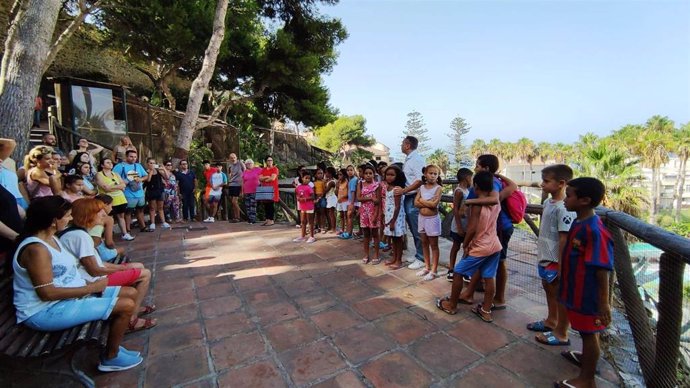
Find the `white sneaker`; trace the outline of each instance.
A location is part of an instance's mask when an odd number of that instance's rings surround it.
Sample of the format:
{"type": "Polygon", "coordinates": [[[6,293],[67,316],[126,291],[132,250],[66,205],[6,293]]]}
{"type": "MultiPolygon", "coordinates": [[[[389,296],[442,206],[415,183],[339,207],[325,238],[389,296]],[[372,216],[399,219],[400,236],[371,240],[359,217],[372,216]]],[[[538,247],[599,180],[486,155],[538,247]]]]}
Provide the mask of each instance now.
{"type": "Polygon", "coordinates": [[[210,223],[214,222],[213,218],[211,217],[207,217],[207,218],[202,221],[202,222],[206,223],[210,223]]]}
{"type": "Polygon", "coordinates": [[[416,270],[424,267],[425,266],[424,262],[423,262],[419,260],[415,260],[413,263],[408,266],[409,269],[416,270]]]}
{"type": "Polygon", "coordinates": [[[296,242],[301,242],[305,241],[305,238],[303,237],[299,237],[295,238],[291,241],[296,242]]]}
{"type": "Polygon", "coordinates": [[[429,274],[430,272],[430,271],[426,269],[422,269],[416,273],[416,276],[421,277],[423,277],[429,274]]]}
{"type": "Polygon", "coordinates": [[[148,230],[151,231],[155,231],[156,227],[156,225],[152,223],[152,224],[149,225],[148,230]]]}
{"type": "Polygon", "coordinates": [[[128,233],[126,233],[122,235],[122,240],[129,241],[131,241],[135,239],[135,238],[128,233]]]}
{"type": "Polygon", "coordinates": [[[313,237],[311,237],[307,239],[306,243],[310,244],[316,242],[316,239],[313,237]]]}
{"type": "Polygon", "coordinates": [[[437,274],[432,272],[429,272],[424,276],[423,280],[425,281],[429,281],[434,280],[437,276],[437,274]]]}
{"type": "Polygon", "coordinates": [[[162,225],[162,228],[165,229],[170,229],[171,227],[171,225],[166,222],[165,221],[162,225]]]}

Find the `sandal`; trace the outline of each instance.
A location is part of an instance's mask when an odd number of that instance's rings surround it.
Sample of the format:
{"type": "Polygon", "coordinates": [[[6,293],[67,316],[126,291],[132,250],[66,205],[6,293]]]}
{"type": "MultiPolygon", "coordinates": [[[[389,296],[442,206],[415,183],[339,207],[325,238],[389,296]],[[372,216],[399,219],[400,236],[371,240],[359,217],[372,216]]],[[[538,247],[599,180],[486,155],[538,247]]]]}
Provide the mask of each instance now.
{"type": "Polygon", "coordinates": [[[141,307],[141,308],[138,315],[140,316],[149,314],[153,312],[157,309],[155,305],[149,305],[141,307]]]}
{"type": "Polygon", "coordinates": [[[368,264],[370,260],[369,257],[366,257],[362,258],[362,264],[368,264]]]}
{"type": "MultiPolygon", "coordinates": [[[[581,367],[581,361],[582,353],[577,351],[573,351],[571,350],[569,351],[564,351],[560,353],[562,357],[563,357],[568,361],[573,364],[579,367],[581,367]]],[[[600,371],[599,368],[597,366],[595,373],[599,375],[600,371]]]]}
{"type": "Polygon", "coordinates": [[[152,230],[147,227],[140,229],[140,232],[153,232],[156,230],[152,230]]]}
{"type": "Polygon", "coordinates": [[[471,310],[474,314],[478,316],[482,321],[489,323],[493,322],[493,319],[491,315],[491,311],[485,311],[482,306],[481,304],[477,304],[476,307],[471,310]],[[485,314],[489,316],[489,318],[486,317],[485,314]]]}
{"type": "Polygon", "coordinates": [[[561,381],[557,381],[553,383],[554,388],[576,388],[575,386],[567,382],[567,380],[563,380],[561,381]]]}
{"type": "Polygon", "coordinates": [[[436,307],[442,311],[450,315],[455,315],[457,312],[457,310],[452,310],[445,307],[443,307],[443,301],[449,301],[450,297],[447,296],[436,300],[436,307]]]}
{"type": "Polygon", "coordinates": [[[380,258],[376,258],[376,259],[371,260],[371,265],[377,265],[381,263],[381,259],[380,258]]]}
{"type": "MultiPolygon", "coordinates": [[[[553,328],[551,328],[545,325],[545,320],[542,320],[533,322],[527,324],[526,328],[531,331],[540,332],[548,332],[553,331],[553,328]]],[[[496,309],[494,306],[494,310],[496,309]]]]}
{"type": "Polygon", "coordinates": [[[563,341],[558,339],[551,331],[546,331],[548,332],[541,333],[541,336],[536,334],[535,339],[536,341],[542,344],[552,346],[570,346],[570,339],[563,341]]]}
{"type": "Polygon", "coordinates": [[[138,318],[135,322],[129,321],[128,328],[126,332],[127,333],[131,333],[148,329],[155,327],[157,323],[154,319],[148,318],[138,318]],[[141,325],[137,326],[138,323],[143,321],[144,323],[141,325]]]}
{"type": "Polygon", "coordinates": [[[391,270],[397,270],[403,268],[403,266],[395,263],[392,263],[387,267],[391,270]]]}

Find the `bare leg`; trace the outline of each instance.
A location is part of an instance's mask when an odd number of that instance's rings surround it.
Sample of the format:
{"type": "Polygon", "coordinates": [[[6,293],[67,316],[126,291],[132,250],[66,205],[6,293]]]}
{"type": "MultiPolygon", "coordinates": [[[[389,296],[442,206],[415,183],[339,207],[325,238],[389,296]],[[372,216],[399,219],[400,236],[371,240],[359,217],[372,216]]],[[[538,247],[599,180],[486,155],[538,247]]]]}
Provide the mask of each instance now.
{"type": "Polygon", "coordinates": [[[505,293],[507,282],[507,268],[504,260],[500,260],[498,267],[496,278],[496,286],[494,300],[494,304],[498,306],[505,304],[505,293]]]}
{"type": "Polygon", "coordinates": [[[439,260],[439,256],[438,237],[436,236],[426,236],[429,242],[431,254],[431,272],[435,274],[437,273],[439,260]]]}
{"type": "Polygon", "coordinates": [[[581,359],[581,366],[580,373],[577,378],[568,380],[568,383],[579,388],[595,388],[596,386],[595,380],[596,366],[600,355],[599,334],[597,333],[581,333],[583,348],[581,359]]]}
{"type": "Polygon", "coordinates": [[[449,270],[453,270],[455,266],[457,260],[457,256],[459,252],[461,245],[460,243],[455,242],[454,241],[450,251],[449,260],[449,270]]]}
{"type": "Polygon", "coordinates": [[[133,299],[119,295],[116,303],[110,316],[111,322],[106,345],[105,358],[110,359],[116,357],[119,351],[119,347],[123,339],[125,331],[127,330],[131,316],[134,311],[134,303],[133,299]]]}
{"type": "Polygon", "coordinates": [[[126,233],[130,233],[131,219],[132,218],[130,209],[127,209],[127,210],[124,215],[125,223],[125,228],[123,234],[126,233]]]}
{"type": "MultiPolygon", "coordinates": [[[[314,238],[314,231],[315,227],[314,222],[314,215],[313,213],[311,214],[307,214],[307,219],[309,223],[310,237],[314,238]]],[[[303,228],[305,228],[304,223],[303,221],[302,229],[303,228]]]]}
{"type": "Polygon", "coordinates": [[[379,242],[379,233],[378,235],[379,228],[377,227],[375,228],[369,228],[374,244],[374,256],[373,260],[374,260],[378,262],[379,258],[379,249],[380,251],[379,242]]]}
{"type": "Polygon", "coordinates": [[[370,232],[370,228],[362,228],[363,234],[363,243],[364,257],[367,261],[370,257],[370,239],[371,235],[370,232]]]}
{"type": "Polygon", "coordinates": [[[304,238],[306,237],[306,225],[308,221],[307,220],[307,215],[305,211],[301,211],[300,214],[301,237],[304,238]]]}
{"type": "Polygon", "coordinates": [[[159,217],[161,221],[161,223],[165,223],[166,221],[163,208],[164,202],[162,201],[156,201],[157,212],[159,217]]]}
{"type": "Polygon", "coordinates": [[[157,206],[157,201],[153,200],[152,200],[150,201],[149,202],[149,211],[150,223],[154,228],[156,223],[156,217],[155,219],[157,206]]]}
{"type": "MultiPolygon", "coordinates": [[[[127,222],[126,224],[125,219],[125,214],[117,214],[116,217],[119,227],[121,231],[121,235],[129,232],[128,227],[129,223],[127,222]]],[[[130,220],[131,222],[131,218],[130,216],[130,220]]]]}
{"type": "Polygon", "coordinates": [[[447,309],[454,311],[457,309],[458,300],[462,292],[463,284],[462,276],[454,276],[453,280],[452,285],[450,300],[445,301],[441,301],[442,306],[447,309]]]}
{"type": "Polygon", "coordinates": [[[429,239],[426,234],[427,233],[420,233],[420,238],[421,240],[424,259],[425,267],[426,271],[431,269],[431,261],[430,252],[429,239]]]}

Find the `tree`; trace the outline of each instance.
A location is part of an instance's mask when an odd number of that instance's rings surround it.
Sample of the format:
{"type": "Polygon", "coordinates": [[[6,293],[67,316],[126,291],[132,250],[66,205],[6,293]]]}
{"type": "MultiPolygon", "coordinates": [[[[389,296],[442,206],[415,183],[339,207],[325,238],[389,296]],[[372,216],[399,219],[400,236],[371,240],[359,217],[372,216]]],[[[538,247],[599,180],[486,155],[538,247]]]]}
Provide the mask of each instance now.
{"type": "Polygon", "coordinates": [[[213,33],[207,47],[200,72],[192,84],[189,94],[189,100],[186,112],[180,126],[178,136],[175,142],[175,158],[182,159],[186,158],[190,148],[203,98],[215,68],[216,61],[225,32],[225,18],[228,6],[228,0],[218,0],[213,25],[213,33]]]}
{"type": "Polygon", "coordinates": [[[407,114],[408,119],[405,125],[405,129],[403,132],[405,136],[414,136],[419,140],[417,150],[422,155],[426,154],[429,150],[428,143],[430,139],[428,135],[428,130],[425,123],[422,115],[417,111],[413,111],[407,114]]]}
{"type": "Polygon", "coordinates": [[[0,136],[17,140],[16,155],[21,155],[27,150],[34,103],[33,99],[37,94],[43,74],[67,40],[79,27],[87,16],[100,2],[96,1],[92,6],[87,6],[86,0],[72,1],[46,0],[16,0],[10,11],[9,24],[0,71],[0,136]],[[76,15],[63,31],[55,35],[57,19],[63,5],[76,9],[76,15]]]}
{"type": "Polygon", "coordinates": [[[526,173],[523,168],[523,178],[527,181],[532,181],[533,162],[538,155],[538,150],[536,146],[532,140],[524,137],[517,140],[515,145],[516,155],[524,162],[529,163],[530,172],[528,177],[526,173]]]}
{"type": "Polygon", "coordinates": [[[466,145],[466,136],[469,132],[471,128],[464,118],[457,116],[451,121],[450,126],[451,132],[447,134],[451,141],[451,153],[454,158],[454,162],[457,167],[462,166],[467,166],[472,164],[467,146],[466,145]]]}
{"type": "Polygon", "coordinates": [[[650,168],[652,172],[652,178],[649,223],[655,224],[658,211],[660,196],[661,177],[659,171],[661,166],[668,162],[668,149],[670,145],[670,141],[674,128],[674,123],[670,119],[656,115],[649,119],[646,124],[642,134],[642,139],[638,139],[639,149],[639,153],[643,166],[650,168]]]}
{"type": "Polygon", "coordinates": [[[447,177],[452,175],[451,173],[449,176],[450,163],[447,152],[441,149],[436,149],[427,157],[427,161],[429,164],[433,164],[439,167],[441,171],[441,177],[447,177]]]}
{"type": "Polygon", "coordinates": [[[474,159],[477,159],[480,155],[488,153],[487,152],[487,144],[481,139],[475,139],[471,145],[470,148],[470,153],[474,159]]]}
{"type": "Polygon", "coordinates": [[[674,218],[676,222],[680,222],[684,191],[685,182],[685,178],[687,171],[687,162],[690,155],[690,122],[684,125],[678,130],[674,132],[674,139],[673,148],[680,161],[678,175],[676,181],[674,196],[675,213],[674,218]]]}
{"type": "Polygon", "coordinates": [[[314,133],[316,137],[314,144],[335,154],[340,158],[340,164],[344,164],[348,160],[353,160],[355,156],[370,157],[371,153],[368,155],[362,155],[360,147],[366,147],[375,144],[375,139],[371,136],[366,134],[366,121],[364,117],[359,114],[354,116],[340,116],[333,122],[324,126],[315,129],[314,133]]]}
{"type": "Polygon", "coordinates": [[[551,143],[545,142],[539,142],[537,146],[539,157],[543,165],[548,161],[553,159],[555,155],[555,151],[554,147],[551,143]]]}

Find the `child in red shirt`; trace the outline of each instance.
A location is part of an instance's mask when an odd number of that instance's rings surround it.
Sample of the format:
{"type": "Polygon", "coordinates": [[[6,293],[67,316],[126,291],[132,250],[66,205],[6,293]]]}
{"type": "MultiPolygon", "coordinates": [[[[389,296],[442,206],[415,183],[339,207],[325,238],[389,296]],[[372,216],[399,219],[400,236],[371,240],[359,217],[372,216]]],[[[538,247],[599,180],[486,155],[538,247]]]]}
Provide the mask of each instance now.
{"type": "Polygon", "coordinates": [[[305,170],[300,177],[301,184],[296,187],[295,192],[298,203],[298,209],[300,213],[301,227],[301,236],[292,240],[295,242],[300,242],[305,241],[308,243],[312,243],[316,241],[314,234],[314,221],[315,195],[314,191],[310,185],[311,179],[311,174],[305,170]],[[310,237],[306,239],[306,228],[308,222],[310,230],[310,237]]]}

